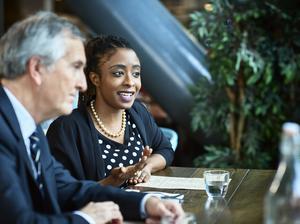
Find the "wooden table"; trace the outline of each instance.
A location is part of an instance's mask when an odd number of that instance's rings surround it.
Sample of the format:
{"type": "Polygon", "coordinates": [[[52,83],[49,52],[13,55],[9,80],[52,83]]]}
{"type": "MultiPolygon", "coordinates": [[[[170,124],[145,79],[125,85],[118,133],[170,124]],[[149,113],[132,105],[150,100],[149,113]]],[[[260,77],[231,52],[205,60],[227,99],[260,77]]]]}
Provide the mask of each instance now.
{"type": "MultiPolygon", "coordinates": [[[[176,190],[164,189],[160,191],[175,193],[181,193],[185,195],[184,198],[183,207],[186,212],[193,212],[197,218],[197,223],[221,223],[256,224],[263,223],[263,204],[264,196],[267,191],[274,176],[275,172],[274,170],[260,170],[238,169],[228,169],[231,174],[231,181],[224,201],[209,201],[205,191],[195,190],[176,190]]],[[[179,177],[203,177],[203,172],[208,169],[200,168],[170,167],[162,171],[157,172],[155,175],[179,177]]],[[[145,191],[154,190],[159,191],[159,189],[144,188],[140,188],[141,191],[145,191]]]]}

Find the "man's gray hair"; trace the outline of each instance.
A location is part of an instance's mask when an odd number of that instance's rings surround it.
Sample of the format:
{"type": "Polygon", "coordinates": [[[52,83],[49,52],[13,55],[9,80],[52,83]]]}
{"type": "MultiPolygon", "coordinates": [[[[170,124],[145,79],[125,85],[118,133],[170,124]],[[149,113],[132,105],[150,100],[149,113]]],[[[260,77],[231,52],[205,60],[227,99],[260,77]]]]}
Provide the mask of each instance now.
{"type": "Polygon", "coordinates": [[[66,36],[79,39],[83,41],[84,37],[77,27],[64,18],[60,17],[53,13],[49,12],[39,12],[15,24],[4,34],[0,40],[0,78],[13,79],[22,75],[25,73],[27,64],[30,58],[34,56],[40,57],[42,64],[48,67],[50,66],[65,54],[65,41],[66,36]]]}

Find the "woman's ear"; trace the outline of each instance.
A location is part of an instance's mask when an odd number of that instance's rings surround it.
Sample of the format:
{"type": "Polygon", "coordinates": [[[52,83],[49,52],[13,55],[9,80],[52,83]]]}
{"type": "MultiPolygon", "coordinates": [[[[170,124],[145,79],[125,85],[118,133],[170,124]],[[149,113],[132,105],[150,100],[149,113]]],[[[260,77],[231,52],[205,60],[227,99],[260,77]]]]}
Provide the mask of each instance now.
{"type": "Polygon", "coordinates": [[[37,85],[41,85],[42,81],[42,74],[44,69],[45,69],[44,67],[41,63],[41,59],[38,57],[36,56],[34,56],[30,58],[27,63],[27,71],[31,78],[37,85]]]}
{"type": "Polygon", "coordinates": [[[89,74],[89,78],[93,85],[98,86],[99,86],[100,82],[100,76],[97,74],[93,72],[90,72],[89,74]]]}

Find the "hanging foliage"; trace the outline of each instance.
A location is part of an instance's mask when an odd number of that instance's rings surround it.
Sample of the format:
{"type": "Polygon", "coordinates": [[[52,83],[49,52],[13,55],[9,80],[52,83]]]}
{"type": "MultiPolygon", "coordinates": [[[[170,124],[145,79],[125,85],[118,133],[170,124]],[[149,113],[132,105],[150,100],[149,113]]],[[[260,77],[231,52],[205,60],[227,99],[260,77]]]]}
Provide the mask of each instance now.
{"type": "Polygon", "coordinates": [[[217,145],[211,144],[205,147],[207,152],[195,160],[196,166],[267,168],[277,160],[278,143],[281,125],[286,121],[299,121],[300,113],[300,16],[298,8],[293,1],[276,1],[251,0],[247,1],[212,0],[204,4],[203,9],[190,15],[191,20],[190,31],[207,50],[207,54],[212,81],[202,80],[195,86],[191,90],[195,98],[195,104],[192,111],[192,126],[193,130],[201,129],[210,136],[217,136],[217,145]]]}

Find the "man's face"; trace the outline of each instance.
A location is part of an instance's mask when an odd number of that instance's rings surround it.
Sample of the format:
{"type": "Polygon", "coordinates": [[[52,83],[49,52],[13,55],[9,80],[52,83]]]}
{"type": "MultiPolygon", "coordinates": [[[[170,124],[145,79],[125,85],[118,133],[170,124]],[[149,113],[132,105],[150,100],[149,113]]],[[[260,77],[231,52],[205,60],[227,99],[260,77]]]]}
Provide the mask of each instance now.
{"type": "Polygon", "coordinates": [[[78,39],[74,39],[66,36],[65,41],[65,49],[66,47],[65,55],[48,68],[44,70],[42,77],[42,82],[39,96],[36,96],[41,100],[40,104],[42,105],[44,113],[46,119],[52,118],[57,116],[71,113],[72,109],[73,109],[72,105],[78,91],[85,91],[87,87],[85,76],[83,70],[86,60],[85,56],[83,43],[78,39]]]}

